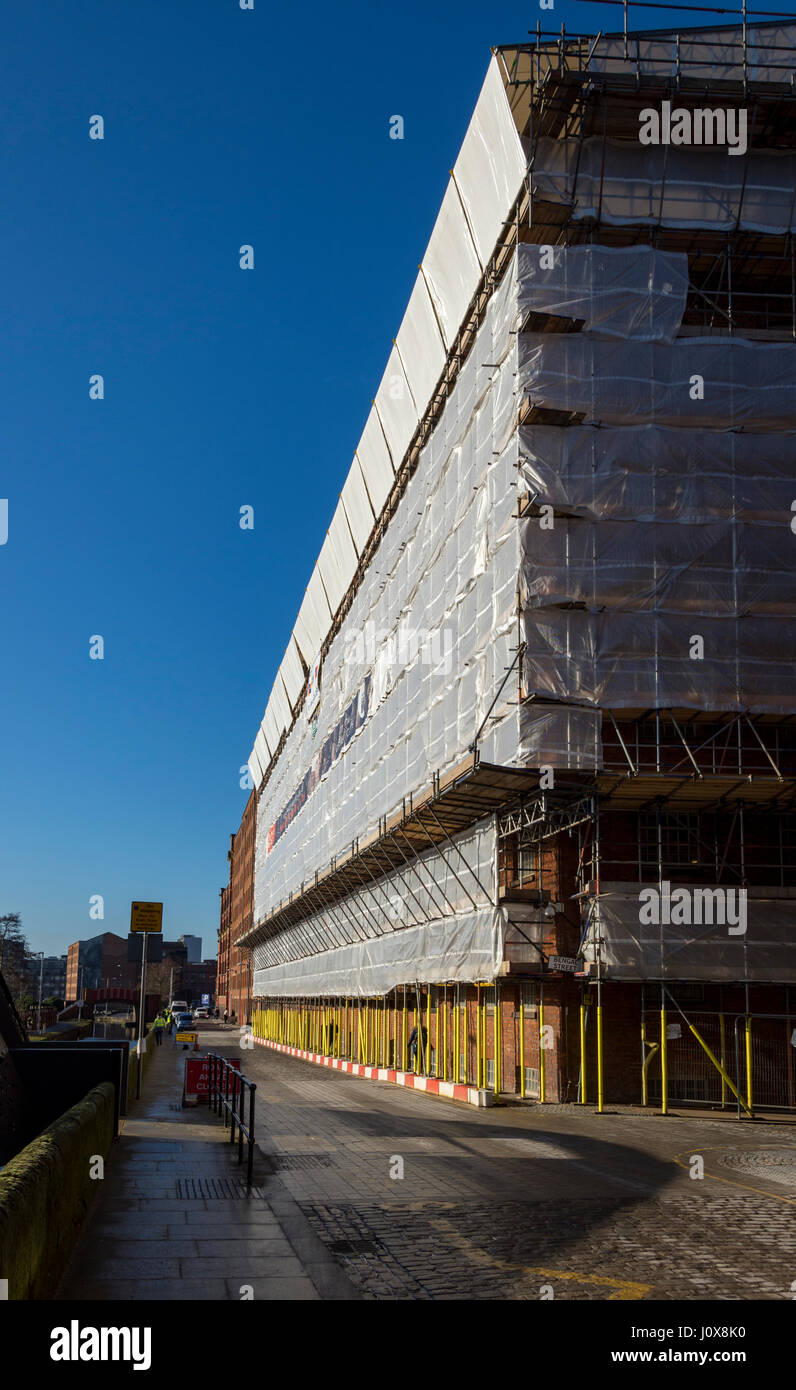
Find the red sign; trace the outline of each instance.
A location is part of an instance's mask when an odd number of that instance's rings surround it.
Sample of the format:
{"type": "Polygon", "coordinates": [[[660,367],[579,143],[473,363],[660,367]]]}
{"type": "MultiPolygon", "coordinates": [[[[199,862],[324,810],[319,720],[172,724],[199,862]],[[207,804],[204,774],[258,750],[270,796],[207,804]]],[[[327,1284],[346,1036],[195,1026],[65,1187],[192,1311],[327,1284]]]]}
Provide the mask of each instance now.
{"type": "MultiPolygon", "coordinates": [[[[185,1073],[184,1092],[185,1096],[197,1096],[201,1099],[207,1099],[210,1087],[210,1057],[188,1057],[185,1062],[185,1073]]],[[[239,1072],[241,1063],[239,1058],[228,1059],[228,1065],[239,1072]]],[[[227,1086],[227,1094],[231,1093],[231,1079],[228,1075],[227,1086]]]]}

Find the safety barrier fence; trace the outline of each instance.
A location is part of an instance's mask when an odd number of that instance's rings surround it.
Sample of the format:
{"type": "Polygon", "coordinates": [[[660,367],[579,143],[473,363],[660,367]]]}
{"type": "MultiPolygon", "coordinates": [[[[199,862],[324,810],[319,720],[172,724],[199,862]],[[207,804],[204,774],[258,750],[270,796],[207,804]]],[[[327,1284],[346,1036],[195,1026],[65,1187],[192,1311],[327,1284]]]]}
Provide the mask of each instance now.
{"type": "Polygon", "coordinates": [[[642,1106],[658,1105],[665,1114],[670,1104],[716,1106],[750,1118],[759,1110],[796,1111],[796,1014],[709,1011],[681,1008],[667,990],[661,1009],[645,1008],[642,1012],[641,1037],[642,1059],[642,1106]]]}
{"type": "Polygon", "coordinates": [[[405,986],[377,998],[273,999],[254,1002],[253,1033],[262,1040],[378,1068],[391,1068],[498,1093],[511,1092],[522,1098],[541,1099],[546,1095],[546,1057],[543,984],[506,988],[491,982],[472,985],[405,986]]]}
{"type": "Polygon", "coordinates": [[[256,1083],[252,1082],[231,1066],[226,1059],[215,1053],[208,1053],[209,1082],[209,1104],[215,1114],[223,1114],[225,1128],[230,1126],[230,1143],[235,1144],[237,1131],[238,1165],[243,1163],[243,1140],[247,1139],[247,1188],[252,1186],[254,1148],[255,1144],[254,1127],[256,1083]],[[249,1097],[248,1119],[245,1118],[245,1098],[247,1092],[249,1097]]]}

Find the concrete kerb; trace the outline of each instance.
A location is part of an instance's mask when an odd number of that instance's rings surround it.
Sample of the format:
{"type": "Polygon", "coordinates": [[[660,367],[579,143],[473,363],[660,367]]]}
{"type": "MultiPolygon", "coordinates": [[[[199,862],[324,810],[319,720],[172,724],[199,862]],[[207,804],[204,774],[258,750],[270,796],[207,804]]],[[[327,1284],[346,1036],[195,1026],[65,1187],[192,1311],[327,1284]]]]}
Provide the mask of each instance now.
{"type": "Polygon", "coordinates": [[[406,1071],[363,1064],[300,1049],[266,1039],[255,1037],[254,1042],[280,1053],[366,1079],[381,1081],[482,1108],[494,1105],[495,1099],[493,1092],[464,1084],[451,1082],[406,1071]]]}

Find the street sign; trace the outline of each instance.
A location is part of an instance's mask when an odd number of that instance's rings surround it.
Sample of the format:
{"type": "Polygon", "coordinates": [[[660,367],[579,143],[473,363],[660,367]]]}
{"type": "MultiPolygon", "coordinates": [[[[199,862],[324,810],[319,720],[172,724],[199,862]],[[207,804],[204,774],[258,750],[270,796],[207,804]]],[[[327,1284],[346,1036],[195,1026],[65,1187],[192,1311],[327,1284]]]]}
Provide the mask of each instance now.
{"type": "Polygon", "coordinates": [[[210,996],[207,992],[201,995],[201,1002],[202,1006],[209,1006],[210,1002],[210,996]]]}
{"type": "Polygon", "coordinates": [[[131,932],[151,932],[160,933],[162,929],[163,904],[159,902],[142,902],[132,901],[131,906],[131,932]]]}
{"type": "MultiPolygon", "coordinates": [[[[200,1058],[188,1058],[185,1062],[184,1101],[190,1103],[196,1099],[207,1100],[209,1093],[209,1058],[205,1056],[200,1058]]],[[[233,1058],[228,1060],[230,1066],[239,1072],[241,1065],[240,1058],[233,1058]]],[[[231,1092],[231,1078],[227,1072],[227,1095],[231,1092]]]]}
{"type": "Polygon", "coordinates": [[[175,1041],[178,1043],[184,1043],[192,1045],[195,1045],[198,1037],[198,1034],[194,1031],[184,1031],[180,1032],[177,1032],[175,1041]]]}
{"type": "Polygon", "coordinates": [[[562,956],[549,956],[547,962],[547,966],[549,970],[570,973],[575,973],[578,969],[579,962],[577,958],[566,957],[562,956]]]}

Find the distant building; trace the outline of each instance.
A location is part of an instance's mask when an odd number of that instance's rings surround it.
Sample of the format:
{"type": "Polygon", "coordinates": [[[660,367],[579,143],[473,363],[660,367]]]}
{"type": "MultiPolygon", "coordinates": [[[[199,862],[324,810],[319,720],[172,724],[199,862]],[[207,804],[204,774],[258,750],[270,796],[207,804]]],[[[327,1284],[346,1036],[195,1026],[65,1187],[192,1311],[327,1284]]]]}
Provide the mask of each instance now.
{"type": "Polygon", "coordinates": [[[178,939],[185,945],[187,952],[187,962],[190,964],[199,964],[202,960],[202,937],[193,935],[183,935],[178,939]]]}
{"type": "Polygon", "coordinates": [[[252,791],[243,814],[239,831],[231,836],[228,857],[230,867],[229,884],[221,890],[221,906],[218,954],[218,1006],[227,1009],[243,1021],[251,1021],[251,952],[237,947],[238,938],[251,927],[254,878],[254,850],[257,809],[257,795],[252,791]]]}
{"type": "Polygon", "coordinates": [[[65,1003],[77,1001],[84,988],[98,989],[107,985],[128,988],[135,987],[139,976],[139,968],[127,961],[127,939],[110,932],[106,932],[92,938],[76,941],[69,945],[66,964],[65,1003]]]}
{"type": "MultiPolygon", "coordinates": [[[[68,956],[64,955],[45,956],[41,973],[42,993],[42,999],[54,997],[65,999],[67,964],[68,956]]],[[[35,986],[34,993],[38,996],[39,975],[41,967],[38,959],[34,958],[31,964],[32,975],[35,986]]]]}
{"type": "Polygon", "coordinates": [[[217,960],[206,960],[198,963],[185,964],[182,971],[182,996],[190,1003],[201,1000],[203,994],[209,995],[210,1003],[214,1005],[216,1001],[217,960]]]}

